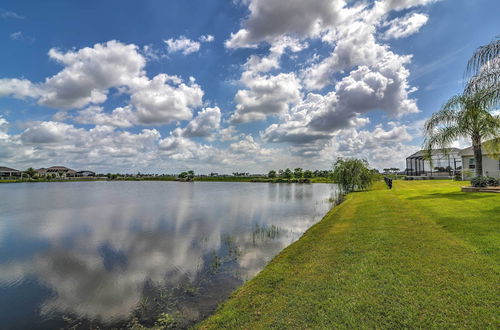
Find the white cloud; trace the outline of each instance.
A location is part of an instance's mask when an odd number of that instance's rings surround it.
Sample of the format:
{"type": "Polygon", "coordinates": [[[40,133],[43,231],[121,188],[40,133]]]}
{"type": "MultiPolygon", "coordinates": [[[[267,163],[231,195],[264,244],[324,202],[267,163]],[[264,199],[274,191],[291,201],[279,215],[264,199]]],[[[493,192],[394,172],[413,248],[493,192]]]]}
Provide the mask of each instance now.
{"type": "Polygon", "coordinates": [[[144,76],[145,59],[138,51],[138,47],[132,44],[126,45],[116,41],[110,41],[103,44],[97,44],[91,48],[87,47],[76,51],[70,51],[63,53],[55,49],[49,51],[49,57],[66,67],[53,77],[47,78],[43,86],[44,92],[38,103],[51,107],[63,109],[80,108],[92,103],[97,105],[107,100],[107,92],[109,88],[129,85],[133,80],[144,76]]]}
{"type": "Polygon", "coordinates": [[[203,35],[199,38],[200,42],[213,42],[215,39],[216,38],[212,35],[203,35]]]}
{"type": "Polygon", "coordinates": [[[391,21],[385,23],[384,26],[389,26],[389,28],[384,32],[383,37],[385,39],[397,39],[407,37],[418,32],[422,26],[426,24],[428,20],[428,16],[424,14],[418,13],[412,13],[414,14],[409,14],[403,17],[397,18],[391,21]]]}
{"type": "Polygon", "coordinates": [[[298,80],[293,73],[282,73],[275,76],[245,76],[241,79],[249,89],[238,91],[235,97],[236,106],[236,110],[231,119],[232,122],[246,122],[266,119],[267,115],[275,115],[288,111],[289,105],[299,101],[301,96],[300,89],[301,88],[298,80]]]}
{"type": "Polygon", "coordinates": [[[271,41],[285,35],[303,37],[308,37],[318,35],[325,27],[341,22],[346,12],[341,10],[345,5],[345,1],[341,0],[311,0],[307,1],[299,0],[251,0],[247,2],[251,14],[243,23],[243,28],[231,35],[231,37],[226,43],[227,48],[253,47],[257,44],[263,41],[271,41]]]}
{"type": "Polygon", "coordinates": [[[228,141],[233,141],[238,139],[238,132],[235,126],[232,125],[225,128],[219,130],[218,135],[219,133],[219,140],[223,142],[228,141]]]}
{"type": "Polygon", "coordinates": [[[8,96],[18,98],[18,99],[35,98],[39,97],[41,95],[41,91],[39,87],[35,85],[28,80],[22,79],[17,79],[0,79],[0,97],[4,97],[8,96]]]}
{"type": "Polygon", "coordinates": [[[371,69],[363,65],[352,72],[335,85],[335,91],[323,95],[310,93],[305,99],[294,107],[282,117],[280,123],[269,126],[263,133],[263,139],[272,142],[286,142],[294,144],[302,144],[327,139],[337,130],[345,128],[358,126],[365,123],[359,117],[379,108],[392,116],[398,116],[418,112],[415,100],[409,98],[410,89],[407,83],[409,72],[402,64],[410,59],[393,55],[376,65],[371,69]]]}
{"type": "Polygon", "coordinates": [[[170,136],[160,141],[159,145],[159,149],[161,153],[175,160],[196,160],[198,161],[207,160],[218,153],[214,153],[214,148],[208,145],[201,145],[183,136],[183,130],[178,128],[172,131],[170,136]]]}
{"type": "Polygon", "coordinates": [[[0,8],[0,16],[1,18],[16,19],[24,19],[25,17],[16,13],[17,12],[10,11],[0,8]]]}
{"type": "Polygon", "coordinates": [[[181,78],[161,73],[150,79],[146,75],[144,68],[146,64],[146,60],[135,45],[126,45],[116,41],[109,42],[64,53],[52,48],[49,53],[51,58],[64,65],[64,69],[55,75],[46,79],[44,83],[34,84],[28,80],[14,79],[0,79],[0,96],[9,96],[22,99],[29,98],[38,99],[39,104],[59,109],[68,109],[81,108],[92,105],[89,109],[80,111],[75,120],[81,123],[87,123],[102,124],[126,127],[137,124],[142,125],[160,125],[179,120],[188,120],[192,118],[192,111],[197,107],[202,105],[203,91],[194,78],[190,78],[188,83],[184,83],[181,78]],[[104,103],[111,88],[117,88],[121,93],[130,95],[130,103],[116,109],[109,115],[95,106],[104,103]]]}
{"type": "Polygon", "coordinates": [[[68,141],[72,140],[81,135],[85,131],[82,129],[78,129],[71,125],[63,123],[57,122],[42,122],[34,126],[27,128],[21,135],[21,139],[24,143],[33,144],[40,144],[59,143],[64,141],[68,141]]]}
{"type": "Polygon", "coordinates": [[[199,85],[195,83],[194,78],[191,78],[189,84],[182,83],[178,77],[174,77],[164,74],[160,74],[149,80],[146,76],[136,80],[131,89],[131,98],[130,102],[136,110],[137,121],[141,124],[164,124],[179,120],[189,120],[192,116],[192,109],[202,105],[202,98],[204,93],[199,85]]]}
{"type": "Polygon", "coordinates": [[[194,119],[189,122],[182,132],[182,135],[186,137],[210,137],[214,132],[220,128],[221,115],[221,111],[217,106],[212,108],[205,108],[200,111],[194,119]]]}
{"type": "Polygon", "coordinates": [[[18,31],[18,32],[11,33],[10,36],[11,40],[22,40],[24,37],[22,33],[23,32],[18,31]]]}
{"type": "Polygon", "coordinates": [[[115,108],[110,114],[104,113],[104,109],[99,106],[91,106],[87,108],[78,112],[78,115],[72,118],[74,122],[82,124],[104,125],[120,127],[129,127],[133,126],[136,121],[135,115],[132,110],[130,106],[122,107],[115,108]]]}
{"type": "Polygon", "coordinates": [[[240,141],[230,144],[229,149],[237,154],[245,154],[254,157],[263,156],[267,157],[272,155],[274,150],[270,149],[263,148],[259,143],[257,143],[251,135],[244,135],[240,140],[240,141]]]}
{"type": "Polygon", "coordinates": [[[165,41],[169,53],[182,52],[182,54],[187,55],[191,54],[192,53],[198,52],[200,48],[200,42],[194,41],[187,38],[183,36],[182,36],[178,39],[173,39],[171,38],[165,41]]]}

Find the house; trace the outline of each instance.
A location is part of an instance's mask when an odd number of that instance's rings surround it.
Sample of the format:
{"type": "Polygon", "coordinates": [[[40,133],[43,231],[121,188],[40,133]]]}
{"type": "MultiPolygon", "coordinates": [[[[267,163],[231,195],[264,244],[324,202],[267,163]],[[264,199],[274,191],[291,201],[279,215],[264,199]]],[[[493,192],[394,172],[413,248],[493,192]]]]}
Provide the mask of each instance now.
{"type": "Polygon", "coordinates": [[[22,172],[18,170],[6,167],[4,167],[0,166],[0,178],[3,179],[3,178],[20,177],[22,176],[22,172]]]}
{"type": "Polygon", "coordinates": [[[84,170],[85,171],[80,171],[76,172],[76,176],[79,177],[95,177],[96,175],[96,173],[92,171],[84,170]]]}
{"type": "MultiPolygon", "coordinates": [[[[500,180],[500,161],[498,155],[495,155],[489,151],[488,145],[492,141],[488,141],[482,144],[482,157],[483,175],[493,177],[500,180]]],[[[473,178],[475,175],[475,165],[474,152],[473,147],[469,147],[461,150],[460,154],[464,168],[462,172],[462,179],[467,180],[473,178]]]]}
{"type": "Polygon", "coordinates": [[[421,150],[406,158],[406,169],[405,171],[407,176],[418,177],[453,177],[455,174],[460,172],[462,168],[462,159],[460,155],[461,150],[457,148],[450,148],[448,149],[436,149],[432,151],[432,167],[430,161],[425,156],[425,150],[421,150]]]}
{"type": "Polygon", "coordinates": [[[75,177],[77,172],[76,171],[63,166],[54,166],[47,168],[43,168],[36,170],[38,173],[40,177],[45,177],[48,175],[54,176],[62,178],[67,177],[75,177]]]}

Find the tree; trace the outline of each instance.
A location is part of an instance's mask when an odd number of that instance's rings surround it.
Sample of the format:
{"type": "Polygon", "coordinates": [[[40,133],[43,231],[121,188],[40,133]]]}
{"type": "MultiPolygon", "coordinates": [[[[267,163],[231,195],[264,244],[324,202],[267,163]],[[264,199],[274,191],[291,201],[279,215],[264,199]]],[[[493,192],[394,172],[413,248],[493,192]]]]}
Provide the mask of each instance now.
{"type": "Polygon", "coordinates": [[[269,170],[268,177],[269,178],[276,178],[277,174],[275,170],[271,170],[270,172],[269,170]]]}
{"type": "Polygon", "coordinates": [[[297,179],[301,179],[303,176],[303,169],[301,168],[295,168],[294,171],[294,177],[297,179]]]}
{"type": "Polygon", "coordinates": [[[189,170],[187,173],[187,177],[189,180],[193,180],[195,176],[195,174],[193,170],[189,170]]]}
{"type": "Polygon", "coordinates": [[[288,167],[283,173],[283,177],[287,179],[291,179],[293,177],[293,173],[288,167]]]}
{"type": "Polygon", "coordinates": [[[465,90],[465,95],[470,96],[474,95],[479,91],[483,91],[482,96],[485,103],[493,106],[500,104],[500,36],[497,36],[492,42],[487,45],[479,47],[468,62],[466,72],[466,76],[469,77],[465,90]]]}
{"type": "Polygon", "coordinates": [[[31,178],[33,178],[37,173],[37,172],[34,168],[30,167],[24,172],[31,178]]]}
{"type": "Polygon", "coordinates": [[[304,173],[304,178],[312,178],[313,176],[313,172],[310,170],[305,170],[304,173]]]}
{"type": "Polygon", "coordinates": [[[489,44],[478,48],[467,64],[466,76],[469,77],[463,94],[451,98],[440,111],[434,114],[426,123],[424,128],[426,156],[432,161],[432,148],[437,147],[446,148],[459,137],[471,138],[474,154],[476,176],[483,176],[482,155],[482,142],[487,139],[494,138],[489,144],[490,152],[495,153],[500,150],[500,116],[491,114],[491,110],[500,104],[500,37],[498,37],[489,44]]]}
{"type": "Polygon", "coordinates": [[[374,178],[374,174],[368,167],[368,161],[354,158],[350,159],[344,159],[340,158],[333,164],[333,173],[332,175],[334,180],[339,186],[342,192],[347,193],[357,190],[367,190],[371,185],[374,178]]]}
{"type": "MultiPolygon", "coordinates": [[[[485,101],[485,94],[490,91],[478,91],[473,94],[465,94],[457,95],[448,100],[438,112],[434,113],[424,126],[424,148],[426,152],[426,158],[432,162],[432,149],[439,148],[447,150],[453,142],[461,138],[470,138],[473,146],[475,163],[476,176],[483,176],[482,155],[482,142],[487,139],[492,138],[496,141],[500,136],[500,116],[490,113],[491,109],[485,101]]],[[[493,149],[498,149],[498,143],[492,143],[493,149]]]]}

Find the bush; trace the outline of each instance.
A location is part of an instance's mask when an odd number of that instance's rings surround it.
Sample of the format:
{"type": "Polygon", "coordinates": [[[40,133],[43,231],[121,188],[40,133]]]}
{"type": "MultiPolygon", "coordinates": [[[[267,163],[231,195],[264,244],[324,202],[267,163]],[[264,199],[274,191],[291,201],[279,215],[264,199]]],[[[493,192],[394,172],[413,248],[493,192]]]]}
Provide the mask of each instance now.
{"type": "Polygon", "coordinates": [[[499,180],[496,179],[492,177],[487,177],[487,182],[488,186],[499,186],[499,180]]]}
{"type": "Polygon", "coordinates": [[[365,190],[370,187],[374,179],[374,174],[368,167],[368,161],[354,158],[350,159],[343,159],[339,158],[335,163],[333,167],[333,174],[332,174],[334,181],[340,186],[342,193],[348,193],[357,190],[365,190]]]}
{"type": "Polygon", "coordinates": [[[500,181],[492,177],[484,176],[479,176],[474,178],[471,181],[471,185],[474,187],[481,187],[494,186],[498,186],[500,181]]]}

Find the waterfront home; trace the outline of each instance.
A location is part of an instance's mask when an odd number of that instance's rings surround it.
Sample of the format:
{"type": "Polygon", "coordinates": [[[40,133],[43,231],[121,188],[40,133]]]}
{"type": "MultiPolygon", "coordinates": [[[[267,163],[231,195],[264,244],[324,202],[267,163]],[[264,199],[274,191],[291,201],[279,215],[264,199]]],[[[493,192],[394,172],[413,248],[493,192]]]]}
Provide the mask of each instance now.
{"type": "Polygon", "coordinates": [[[1,179],[14,178],[18,178],[22,176],[22,172],[18,170],[7,167],[0,166],[0,177],[1,179]]]}
{"type": "Polygon", "coordinates": [[[80,171],[76,172],[76,176],[79,177],[95,177],[96,175],[96,173],[92,171],[86,170],[82,171],[80,171]]]}
{"type": "Polygon", "coordinates": [[[461,149],[455,148],[451,148],[447,149],[437,149],[432,151],[432,164],[425,156],[425,151],[421,150],[406,158],[406,168],[405,172],[407,176],[414,177],[453,177],[455,174],[460,172],[462,168],[462,159],[460,155],[461,149]]]}
{"type": "MultiPolygon", "coordinates": [[[[483,175],[493,177],[500,180],[500,162],[499,155],[491,152],[488,145],[492,141],[488,141],[482,144],[482,157],[483,175]]],[[[462,179],[466,180],[470,179],[475,176],[475,169],[476,163],[474,157],[474,152],[473,147],[469,147],[460,151],[460,155],[462,159],[463,166],[464,168],[462,172],[462,179]]]]}
{"type": "Polygon", "coordinates": [[[42,168],[35,171],[37,171],[39,176],[41,177],[45,177],[48,175],[52,176],[55,175],[55,176],[60,178],[71,177],[75,177],[77,172],[76,171],[63,166],[54,166],[47,168],[42,168]]]}

